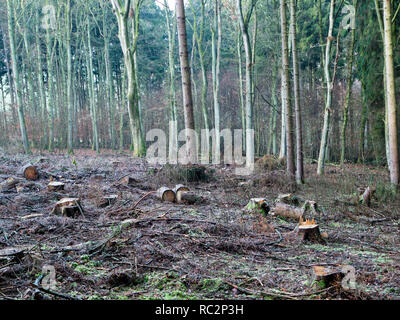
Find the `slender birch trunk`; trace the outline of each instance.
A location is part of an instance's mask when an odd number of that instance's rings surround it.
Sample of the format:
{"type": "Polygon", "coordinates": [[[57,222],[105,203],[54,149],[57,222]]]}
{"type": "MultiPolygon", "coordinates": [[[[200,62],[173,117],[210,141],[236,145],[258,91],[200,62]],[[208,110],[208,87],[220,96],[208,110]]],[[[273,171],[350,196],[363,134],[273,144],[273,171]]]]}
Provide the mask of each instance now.
{"type": "Polygon", "coordinates": [[[213,85],[214,111],[214,121],[215,139],[215,143],[213,155],[213,163],[220,163],[220,105],[219,101],[220,81],[220,71],[221,49],[222,37],[221,10],[221,6],[219,0],[214,0],[214,18],[212,32],[212,63],[213,85]]]}
{"type": "Polygon", "coordinates": [[[67,141],[67,149],[69,154],[73,154],[73,114],[72,79],[72,64],[71,41],[71,30],[72,26],[71,21],[71,0],[67,0],[66,9],[65,16],[66,14],[66,44],[65,42],[67,53],[67,110],[68,118],[67,141]]]}

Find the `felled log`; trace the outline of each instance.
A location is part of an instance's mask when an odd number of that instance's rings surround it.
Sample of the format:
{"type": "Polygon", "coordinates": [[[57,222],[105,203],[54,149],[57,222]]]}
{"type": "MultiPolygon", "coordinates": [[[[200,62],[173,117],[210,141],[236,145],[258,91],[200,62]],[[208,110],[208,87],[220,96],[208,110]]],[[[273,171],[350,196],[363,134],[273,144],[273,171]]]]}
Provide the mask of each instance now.
{"type": "Polygon", "coordinates": [[[61,182],[53,181],[51,181],[48,185],[48,190],[51,191],[57,191],[64,190],[64,188],[65,184],[61,182]]]}
{"type": "Polygon", "coordinates": [[[325,244],[326,242],[324,238],[322,237],[318,226],[313,219],[311,221],[307,220],[306,219],[305,223],[301,217],[299,225],[296,230],[297,232],[297,239],[303,242],[307,242],[325,244]]]}
{"type": "Polygon", "coordinates": [[[176,194],[181,191],[189,191],[189,188],[187,186],[180,184],[178,184],[178,186],[177,184],[173,190],[176,194]]]}
{"type": "Polygon", "coordinates": [[[31,164],[27,164],[22,168],[20,172],[23,177],[28,180],[37,180],[39,177],[39,172],[36,167],[31,164]]]}
{"type": "Polygon", "coordinates": [[[173,190],[175,192],[176,198],[177,200],[179,193],[187,191],[189,191],[189,188],[184,185],[180,184],[178,184],[178,186],[177,184],[173,190]]]}
{"type": "Polygon", "coordinates": [[[312,266],[312,282],[313,286],[317,286],[317,289],[322,289],[327,288],[333,286],[337,286],[341,284],[341,282],[345,275],[342,271],[342,265],[338,265],[336,266],[312,266]]]}
{"type": "Polygon", "coordinates": [[[98,204],[99,209],[100,208],[104,208],[111,205],[115,203],[118,197],[118,195],[110,195],[102,198],[98,204]]]}
{"type": "Polygon", "coordinates": [[[162,188],[158,189],[156,193],[157,197],[163,201],[173,202],[176,200],[176,196],[175,192],[167,187],[160,187],[162,188]]]}
{"type": "Polygon", "coordinates": [[[300,218],[304,218],[305,209],[303,208],[298,208],[291,206],[287,204],[278,202],[271,210],[271,215],[276,215],[282,217],[299,220],[300,218]]]}
{"type": "Polygon", "coordinates": [[[83,213],[82,207],[81,207],[79,198],[64,198],[59,201],[56,204],[52,212],[54,214],[69,217],[75,218],[83,213]]]}
{"type": "Polygon", "coordinates": [[[276,200],[276,202],[284,203],[286,204],[298,206],[300,202],[298,197],[294,195],[291,193],[287,194],[280,194],[276,200]]]}
{"type": "Polygon", "coordinates": [[[15,178],[11,177],[1,183],[0,186],[0,192],[3,192],[8,191],[16,187],[16,186],[19,182],[19,180],[15,178]]]}
{"type": "Polygon", "coordinates": [[[179,191],[176,195],[176,200],[178,203],[182,203],[191,205],[193,204],[200,203],[203,201],[202,197],[201,197],[197,195],[193,192],[187,191],[179,191]]]}
{"type": "Polygon", "coordinates": [[[265,198],[252,198],[246,206],[245,208],[245,212],[250,213],[256,213],[264,215],[268,214],[268,213],[270,210],[270,208],[265,198]]]}

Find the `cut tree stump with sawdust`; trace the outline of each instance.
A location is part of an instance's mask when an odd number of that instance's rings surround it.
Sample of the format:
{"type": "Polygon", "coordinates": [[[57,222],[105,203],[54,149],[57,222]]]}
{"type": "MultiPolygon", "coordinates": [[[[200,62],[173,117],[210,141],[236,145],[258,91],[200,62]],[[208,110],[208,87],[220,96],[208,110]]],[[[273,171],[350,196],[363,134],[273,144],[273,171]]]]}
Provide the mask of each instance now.
{"type": "Polygon", "coordinates": [[[189,204],[190,205],[200,203],[204,200],[203,199],[202,197],[197,195],[195,192],[187,191],[180,191],[176,194],[177,198],[177,203],[189,204]]]}
{"type": "Polygon", "coordinates": [[[118,197],[118,195],[109,195],[104,197],[99,201],[98,206],[100,208],[104,208],[111,205],[115,203],[118,197]]]}
{"type": "Polygon", "coordinates": [[[176,196],[175,192],[167,187],[162,187],[157,190],[156,194],[159,199],[163,201],[174,202],[175,202],[176,198],[176,196]]]}
{"type": "Polygon", "coordinates": [[[245,212],[249,213],[266,215],[269,213],[270,209],[266,199],[264,198],[252,198],[246,206],[244,210],[245,212]]]}
{"type": "Polygon", "coordinates": [[[5,192],[15,188],[16,186],[20,181],[17,179],[13,177],[11,177],[1,183],[0,186],[0,192],[5,192]]]}
{"type": "Polygon", "coordinates": [[[39,177],[39,172],[36,167],[31,164],[26,164],[20,171],[20,173],[25,179],[30,180],[37,180],[39,177]]]}
{"type": "Polygon", "coordinates": [[[312,221],[306,220],[305,223],[301,217],[300,220],[298,227],[295,230],[297,239],[301,241],[302,242],[308,242],[315,243],[326,244],[326,241],[322,236],[320,232],[319,226],[315,223],[314,219],[310,220],[312,221]]]}
{"type": "Polygon", "coordinates": [[[64,198],[59,201],[56,204],[52,212],[53,214],[60,215],[68,217],[75,218],[83,214],[83,210],[80,204],[80,199],[78,198],[64,198]]]}
{"type": "Polygon", "coordinates": [[[48,185],[48,190],[51,191],[57,191],[64,190],[65,184],[61,182],[53,181],[51,181],[48,185]]]}

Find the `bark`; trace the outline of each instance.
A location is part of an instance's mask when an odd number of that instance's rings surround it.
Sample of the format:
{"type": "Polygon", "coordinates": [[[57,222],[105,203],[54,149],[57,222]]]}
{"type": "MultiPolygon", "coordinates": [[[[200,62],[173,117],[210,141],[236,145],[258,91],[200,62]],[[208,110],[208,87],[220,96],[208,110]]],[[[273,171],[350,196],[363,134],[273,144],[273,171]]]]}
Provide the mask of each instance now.
{"type": "Polygon", "coordinates": [[[175,47],[176,23],[175,17],[173,17],[171,25],[170,12],[167,0],[164,0],[165,11],[167,28],[168,34],[168,46],[169,68],[169,103],[170,123],[169,148],[169,159],[171,163],[177,163],[178,132],[177,121],[176,99],[175,80],[175,65],[174,61],[175,47]]]}
{"type": "Polygon", "coordinates": [[[389,169],[390,171],[390,178],[391,184],[397,187],[399,183],[399,169],[397,125],[396,96],[395,87],[394,70],[393,51],[392,28],[391,0],[383,0],[384,40],[384,48],[385,68],[386,88],[388,115],[388,121],[390,165],[389,169]]]}
{"type": "Polygon", "coordinates": [[[72,29],[71,20],[71,0],[68,0],[66,6],[66,13],[65,11],[66,19],[66,44],[65,42],[67,53],[67,108],[68,118],[67,145],[68,153],[73,155],[73,133],[72,135],[73,127],[73,110],[72,87],[72,64],[71,41],[71,27],[72,29]]]}
{"type": "Polygon", "coordinates": [[[178,34],[180,63],[182,79],[182,87],[184,111],[184,116],[186,132],[186,155],[189,162],[196,163],[197,161],[197,154],[195,137],[191,134],[192,130],[194,131],[195,127],[193,111],[193,103],[191,85],[191,77],[188,57],[187,40],[185,16],[184,5],[183,0],[176,0],[176,10],[178,34]]]}
{"type": "Polygon", "coordinates": [[[214,0],[214,19],[212,31],[212,61],[213,87],[214,109],[214,119],[215,139],[215,143],[213,155],[213,163],[220,163],[220,105],[219,101],[220,73],[221,47],[222,38],[222,34],[221,13],[220,15],[221,7],[219,0],[214,0]]]}
{"type": "Polygon", "coordinates": [[[294,178],[295,176],[294,150],[292,124],[292,115],[291,102],[289,97],[290,93],[289,86],[290,86],[289,73],[289,57],[287,33],[286,3],[286,0],[280,0],[281,25],[282,43],[282,87],[283,91],[282,96],[283,102],[286,108],[286,112],[285,116],[286,122],[286,147],[287,169],[287,174],[294,178]]]}
{"type": "Polygon", "coordinates": [[[88,84],[91,115],[93,134],[93,143],[94,149],[98,154],[100,151],[97,121],[97,107],[95,101],[95,89],[94,85],[93,64],[93,56],[91,40],[91,32],[89,16],[87,18],[87,51],[86,58],[87,64],[88,84]]]}
{"type": "Polygon", "coordinates": [[[136,72],[134,55],[139,34],[139,16],[142,0],[135,0],[132,9],[131,6],[131,0],[119,1],[121,0],[110,0],[113,6],[114,12],[118,23],[120,44],[123,52],[125,65],[127,73],[128,84],[127,93],[129,120],[131,134],[134,147],[133,155],[139,157],[144,156],[146,151],[143,136],[140,112],[138,86],[136,76],[136,72]],[[132,34],[129,36],[128,23],[129,12],[132,12],[132,34]]]}
{"type": "Polygon", "coordinates": [[[296,26],[297,28],[296,19],[296,9],[295,5],[294,0],[290,0],[290,13],[291,17],[290,30],[292,42],[292,50],[293,72],[294,96],[295,113],[296,123],[296,180],[298,184],[304,184],[304,170],[303,157],[302,124],[300,98],[299,70],[299,64],[297,54],[297,41],[296,26]]]}
{"type": "MultiPolygon", "coordinates": [[[[347,129],[349,111],[350,101],[352,91],[353,79],[352,71],[353,67],[354,50],[355,40],[355,29],[351,29],[351,39],[349,51],[348,55],[347,74],[347,85],[345,101],[344,109],[343,114],[343,122],[341,132],[341,154],[340,158],[341,162],[341,166],[343,167],[345,158],[346,136],[346,127],[347,129]]],[[[357,0],[353,0],[353,6],[357,9],[357,0]]]]}
{"type": "Polygon", "coordinates": [[[15,37],[15,12],[13,6],[13,0],[7,0],[8,27],[10,43],[10,52],[11,54],[14,86],[16,91],[18,113],[21,136],[25,152],[30,155],[31,151],[27,134],[25,119],[24,114],[24,107],[22,103],[22,90],[20,82],[20,76],[18,66],[15,37]]]}
{"type": "Polygon", "coordinates": [[[252,50],[251,46],[249,33],[248,29],[251,16],[256,3],[256,0],[251,0],[248,6],[246,14],[243,13],[242,4],[242,0],[237,0],[237,5],[239,20],[242,36],[244,47],[246,63],[246,73],[245,77],[246,81],[245,104],[246,130],[246,167],[252,168],[254,164],[254,143],[253,120],[253,78],[252,55],[252,50]]]}
{"type": "Polygon", "coordinates": [[[326,156],[326,151],[328,143],[328,137],[330,121],[332,101],[333,81],[331,81],[331,76],[329,68],[330,62],[330,55],[331,47],[333,39],[333,31],[335,16],[334,18],[335,4],[335,0],[331,0],[330,6],[329,23],[329,28],[326,45],[324,64],[325,81],[327,88],[326,97],[326,101],[324,115],[324,122],[322,132],[318,163],[318,167],[317,171],[318,175],[323,175],[324,173],[325,160],[326,156]]]}

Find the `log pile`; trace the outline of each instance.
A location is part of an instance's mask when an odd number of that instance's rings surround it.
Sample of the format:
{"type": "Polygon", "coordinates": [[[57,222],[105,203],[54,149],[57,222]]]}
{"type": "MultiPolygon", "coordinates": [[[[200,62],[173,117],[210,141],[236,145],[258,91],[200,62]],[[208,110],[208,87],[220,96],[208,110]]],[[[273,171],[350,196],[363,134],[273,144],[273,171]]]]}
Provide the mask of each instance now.
{"type": "Polygon", "coordinates": [[[179,191],[176,195],[176,199],[177,203],[186,204],[191,205],[201,203],[203,199],[200,196],[196,195],[196,193],[188,191],[179,191]]]}

